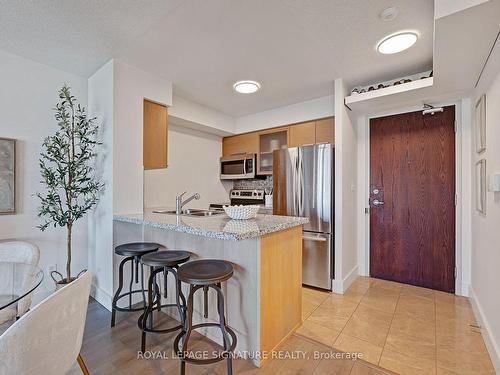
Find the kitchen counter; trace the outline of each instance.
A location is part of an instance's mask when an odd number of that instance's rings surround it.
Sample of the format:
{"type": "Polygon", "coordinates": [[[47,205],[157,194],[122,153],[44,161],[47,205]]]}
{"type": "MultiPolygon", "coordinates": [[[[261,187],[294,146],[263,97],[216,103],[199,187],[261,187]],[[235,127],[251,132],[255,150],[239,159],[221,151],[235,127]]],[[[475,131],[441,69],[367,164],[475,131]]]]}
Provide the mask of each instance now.
{"type": "MultiPolygon", "coordinates": [[[[259,214],[255,219],[245,220],[232,220],[224,214],[207,217],[196,217],[148,212],[143,214],[119,215],[114,216],[113,235],[114,246],[129,242],[145,241],[159,243],[165,248],[160,251],[168,251],[174,249],[190,251],[191,256],[190,260],[203,259],[218,259],[230,262],[234,268],[234,275],[222,285],[226,300],[226,317],[228,325],[233,329],[237,337],[236,354],[246,357],[252,360],[256,366],[262,366],[266,359],[258,354],[270,353],[302,323],[302,225],[309,220],[305,218],[265,215],[259,214]]],[[[209,317],[204,319],[203,308],[203,293],[195,293],[193,324],[197,324],[214,321],[217,317],[217,299],[213,291],[209,291],[208,309],[209,317]]],[[[222,338],[218,330],[201,327],[196,331],[220,343],[222,338]]],[[[116,279],[121,257],[114,255],[114,270],[116,279]]],[[[175,283],[168,282],[168,296],[175,296],[175,283]]],[[[182,284],[181,288],[185,296],[189,293],[189,285],[182,284]]],[[[179,319],[175,312],[165,311],[175,319],[179,319]]],[[[134,302],[140,302],[139,295],[134,302]]]]}
{"type": "Polygon", "coordinates": [[[209,217],[203,217],[179,216],[170,214],[154,213],[150,210],[147,213],[141,214],[115,215],[113,220],[117,221],[143,225],[157,228],[164,229],[218,239],[236,241],[249,239],[284,230],[308,223],[308,218],[270,215],[259,214],[256,218],[248,220],[232,220],[225,214],[216,215],[209,217]]]}

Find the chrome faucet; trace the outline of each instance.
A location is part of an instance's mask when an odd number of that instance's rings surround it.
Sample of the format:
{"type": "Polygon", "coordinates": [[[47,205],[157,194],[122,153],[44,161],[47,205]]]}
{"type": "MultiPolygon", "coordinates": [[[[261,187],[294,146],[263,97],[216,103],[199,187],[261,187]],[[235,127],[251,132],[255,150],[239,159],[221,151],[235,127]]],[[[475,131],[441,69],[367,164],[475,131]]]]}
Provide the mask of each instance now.
{"type": "Polygon", "coordinates": [[[198,193],[193,194],[192,196],[183,201],[182,198],[183,195],[187,193],[187,191],[185,191],[179,195],[176,196],[176,214],[179,215],[182,213],[182,207],[194,199],[198,200],[199,198],[200,200],[200,194],[198,193]]]}

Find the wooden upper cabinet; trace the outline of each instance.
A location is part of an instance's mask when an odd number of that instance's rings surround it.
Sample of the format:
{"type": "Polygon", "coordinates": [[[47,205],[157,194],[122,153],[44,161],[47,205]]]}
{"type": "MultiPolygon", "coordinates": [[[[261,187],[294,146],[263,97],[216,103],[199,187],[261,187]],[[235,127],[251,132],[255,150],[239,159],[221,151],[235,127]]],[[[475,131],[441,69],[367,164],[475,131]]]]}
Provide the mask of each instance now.
{"type": "Polygon", "coordinates": [[[224,138],[222,143],[223,151],[223,156],[242,153],[253,153],[257,154],[259,151],[259,136],[257,132],[252,133],[248,133],[224,138]]]}
{"type": "Polygon", "coordinates": [[[315,135],[316,129],[316,125],[315,121],[311,121],[313,122],[308,122],[294,125],[290,126],[289,133],[289,147],[297,147],[305,145],[311,145],[316,143],[316,139],[315,135]]]}
{"type": "Polygon", "coordinates": [[[316,131],[315,129],[316,137],[316,143],[329,143],[334,144],[334,128],[335,118],[333,117],[322,119],[316,121],[316,131]]]}
{"type": "Polygon", "coordinates": [[[166,168],[168,164],[167,156],[168,126],[168,114],[166,106],[152,102],[148,100],[144,100],[143,109],[143,165],[145,170],[166,168]]]}

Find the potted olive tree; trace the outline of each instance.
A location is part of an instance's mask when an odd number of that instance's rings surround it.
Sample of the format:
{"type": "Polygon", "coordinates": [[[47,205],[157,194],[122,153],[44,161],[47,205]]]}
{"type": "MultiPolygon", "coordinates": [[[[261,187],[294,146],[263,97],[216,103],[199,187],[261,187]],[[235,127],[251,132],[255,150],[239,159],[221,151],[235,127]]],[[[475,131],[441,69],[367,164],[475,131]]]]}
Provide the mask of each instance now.
{"type": "Polygon", "coordinates": [[[96,155],[95,150],[101,143],[97,141],[98,127],[95,123],[96,118],[89,118],[85,108],[78,104],[76,98],[72,95],[69,87],[65,84],[59,91],[60,100],[54,109],[58,128],[54,134],[45,138],[39,162],[42,179],[41,183],[45,188],[45,192],[36,194],[41,201],[38,216],[44,220],[38,227],[42,232],[50,226],[57,227],[67,227],[67,253],[66,276],[54,270],[50,275],[56,283],[56,288],[66,285],[75,279],[71,274],[72,240],[72,233],[75,221],[81,218],[97,204],[103,184],[96,178],[93,172],[93,167],[96,155]]]}

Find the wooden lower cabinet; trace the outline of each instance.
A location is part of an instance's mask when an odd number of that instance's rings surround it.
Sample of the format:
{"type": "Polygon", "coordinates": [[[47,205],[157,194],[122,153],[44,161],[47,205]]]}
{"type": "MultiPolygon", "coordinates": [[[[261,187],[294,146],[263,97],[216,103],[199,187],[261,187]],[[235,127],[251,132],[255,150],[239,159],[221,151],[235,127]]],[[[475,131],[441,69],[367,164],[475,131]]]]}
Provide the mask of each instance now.
{"type": "MultiPolygon", "coordinates": [[[[261,352],[270,352],[275,349],[302,324],[302,227],[298,226],[287,230],[266,235],[261,238],[260,271],[260,348],[261,352]]],[[[266,361],[262,360],[261,364],[266,361]]]]}

